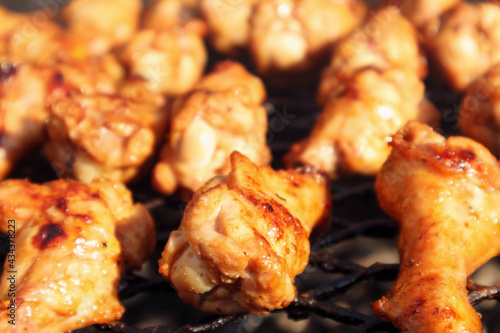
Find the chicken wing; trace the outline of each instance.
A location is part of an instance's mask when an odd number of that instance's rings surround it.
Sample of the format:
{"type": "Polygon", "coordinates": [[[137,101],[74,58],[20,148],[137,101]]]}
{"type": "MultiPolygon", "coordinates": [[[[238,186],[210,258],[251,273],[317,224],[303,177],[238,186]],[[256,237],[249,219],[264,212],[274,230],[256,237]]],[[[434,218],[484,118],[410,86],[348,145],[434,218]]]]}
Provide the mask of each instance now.
{"type": "Polygon", "coordinates": [[[309,136],[301,142],[292,145],[289,154],[285,156],[285,163],[289,168],[298,165],[314,165],[328,173],[331,178],[336,178],[340,176],[355,173],[375,176],[391,151],[387,143],[390,139],[390,135],[395,132],[409,120],[419,118],[419,105],[424,93],[424,86],[417,76],[406,70],[399,69],[385,70],[377,70],[373,68],[366,68],[358,71],[347,83],[337,87],[338,91],[334,98],[325,106],[309,136]]]}
{"type": "Polygon", "coordinates": [[[250,30],[250,21],[253,11],[253,6],[261,0],[223,0],[219,1],[205,0],[199,0],[201,12],[209,27],[210,33],[209,37],[212,45],[219,52],[233,55],[242,49],[248,46],[250,30]]]}
{"type": "Polygon", "coordinates": [[[5,178],[19,159],[45,139],[44,123],[48,116],[48,110],[46,106],[46,101],[49,90],[46,83],[52,77],[46,69],[39,69],[29,65],[15,66],[5,62],[0,65],[0,179],[5,178]]]}
{"type": "Polygon", "coordinates": [[[488,72],[477,79],[468,86],[463,99],[459,113],[459,122],[460,130],[466,135],[483,144],[498,158],[500,158],[500,64],[492,67],[488,72]]]}
{"type": "Polygon", "coordinates": [[[261,105],[267,93],[261,80],[247,72],[242,65],[227,60],[216,65],[213,71],[201,80],[194,90],[174,103],[171,123],[166,145],[162,149],[160,161],[153,170],[153,185],[159,191],[166,194],[172,194],[179,186],[186,191],[185,198],[189,199],[192,193],[214,176],[227,174],[230,168],[229,157],[232,151],[239,150],[258,165],[267,165],[270,160],[270,151],[266,144],[267,118],[265,110],[261,105]]]}
{"type": "Polygon", "coordinates": [[[203,23],[200,17],[200,0],[153,0],[144,8],[142,16],[142,22],[141,26],[145,29],[162,30],[170,30],[178,26],[181,26],[189,22],[190,23],[197,22],[197,24],[203,23]]]}
{"type": "Polygon", "coordinates": [[[92,55],[103,55],[115,47],[123,44],[130,39],[138,27],[142,6],[142,2],[138,0],[71,0],[68,4],[63,7],[61,13],[61,18],[69,31],[84,41],[92,55]]]}
{"type": "Polygon", "coordinates": [[[461,332],[482,333],[480,317],[474,310],[467,298],[466,280],[479,266],[500,253],[500,243],[498,239],[500,211],[500,169],[495,158],[479,143],[464,137],[451,137],[446,139],[427,126],[411,121],[394,136],[391,143],[393,150],[378,176],[375,187],[381,207],[400,224],[399,246],[401,262],[401,269],[396,282],[386,296],[373,304],[373,309],[382,319],[391,321],[404,332],[423,333],[461,332]]]}
{"type": "Polygon", "coordinates": [[[457,91],[463,91],[471,82],[484,73],[493,65],[500,62],[500,15],[499,2],[480,2],[476,3],[462,2],[444,14],[438,19],[430,21],[422,28],[424,43],[428,51],[430,59],[436,64],[445,77],[450,86],[457,91]]]}
{"type": "Polygon", "coordinates": [[[42,10],[31,13],[14,13],[0,7],[0,22],[2,22],[0,29],[0,62],[8,61],[14,63],[26,63],[38,65],[46,65],[50,66],[61,61],[66,61],[69,59],[83,59],[89,56],[88,51],[85,45],[65,31],[58,25],[46,11],[42,10]]]}
{"type": "Polygon", "coordinates": [[[202,37],[202,32],[198,31],[197,27],[188,24],[167,30],[156,30],[150,29],[142,30],[135,34],[120,53],[122,62],[128,67],[131,75],[145,78],[149,84],[149,89],[167,95],[179,95],[187,92],[198,82],[204,71],[207,58],[207,52],[202,37]]]}
{"type": "Polygon", "coordinates": [[[133,181],[142,174],[159,141],[163,135],[167,124],[167,111],[162,107],[163,103],[155,103],[156,99],[147,98],[147,94],[151,94],[144,85],[142,89],[143,95],[141,101],[116,95],[106,95],[102,94],[89,96],[78,94],[66,97],[52,105],[50,117],[47,122],[47,129],[49,140],[44,147],[45,154],[60,177],[76,179],[85,183],[89,183],[103,176],[113,181],[126,182],[133,181]]]}
{"type": "Polygon", "coordinates": [[[18,161],[32,149],[41,145],[46,140],[45,123],[49,116],[49,105],[73,92],[77,92],[85,94],[102,93],[115,93],[118,82],[123,77],[123,71],[116,61],[111,55],[98,59],[89,59],[85,61],[74,61],[70,63],[58,63],[51,66],[36,66],[28,64],[14,64],[6,61],[1,63],[0,70],[0,179],[4,178],[18,161]]]}
{"type": "Polygon", "coordinates": [[[310,251],[308,237],[313,228],[324,221],[329,211],[330,200],[329,181],[320,173],[307,169],[295,171],[275,171],[268,167],[260,168],[240,153],[234,152],[231,156],[231,170],[228,175],[215,177],[198,190],[187,206],[180,228],[172,233],[159,262],[160,272],[174,287],[185,302],[206,312],[223,314],[228,313],[250,312],[263,314],[286,306],[296,297],[296,291],[293,279],[297,274],[301,273],[307,264],[310,251]]]}
{"type": "Polygon", "coordinates": [[[417,30],[400,14],[399,9],[393,6],[386,6],[369,15],[369,19],[365,23],[339,42],[331,56],[330,64],[323,72],[317,96],[317,103],[324,106],[335,93],[333,93],[343,81],[349,80],[357,70],[367,67],[374,67],[380,69],[403,68],[415,73],[422,79],[427,73],[427,63],[419,47],[417,30]]]}
{"type": "Polygon", "coordinates": [[[0,283],[0,331],[5,332],[65,332],[98,323],[106,323],[120,318],[124,310],[118,299],[117,290],[123,265],[138,269],[144,258],[151,254],[155,241],[154,223],[146,209],[140,204],[133,205],[130,192],[122,185],[108,182],[101,182],[85,185],[72,181],[59,180],[40,185],[32,184],[25,180],[8,180],[0,183],[0,230],[9,235],[11,247],[14,251],[15,260],[5,263],[0,283]],[[8,323],[11,303],[15,308],[15,326],[8,323]],[[15,288],[10,287],[13,280],[15,288]]]}
{"type": "Polygon", "coordinates": [[[256,4],[252,15],[249,41],[251,53],[260,74],[266,76],[274,76],[278,73],[286,74],[291,72],[306,73],[319,70],[326,63],[335,42],[341,37],[348,33],[363,20],[366,13],[366,6],[361,2],[357,0],[336,1],[330,0],[272,0],[270,1],[261,1],[256,4]]]}
{"type": "Polygon", "coordinates": [[[375,12],[365,24],[346,38],[339,42],[333,55],[330,67],[324,71],[323,78],[318,91],[318,102],[325,106],[312,131],[306,139],[293,145],[284,159],[285,165],[292,167],[296,165],[313,165],[327,172],[331,178],[352,174],[376,175],[391,150],[387,145],[391,135],[411,119],[419,119],[437,126],[440,116],[434,106],[423,97],[425,88],[420,78],[425,72],[418,46],[416,31],[395,7],[386,7],[375,12]]]}

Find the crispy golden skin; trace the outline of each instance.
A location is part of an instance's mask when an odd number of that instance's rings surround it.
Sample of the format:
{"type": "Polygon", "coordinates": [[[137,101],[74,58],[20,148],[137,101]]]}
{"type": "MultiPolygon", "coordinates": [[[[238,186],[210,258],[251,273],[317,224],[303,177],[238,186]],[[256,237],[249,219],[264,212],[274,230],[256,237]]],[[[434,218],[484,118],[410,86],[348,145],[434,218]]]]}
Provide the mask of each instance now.
{"type": "Polygon", "coordinates": [[[167,124],[167,112],[163,107],[163,99],[158,95],[151,93],[145,84],[138,81],[136,87],[124,88],[129,96],[99,94],[88,96],[76,94],[64,98],[52,105],[50,117],[47,122],[47,131],[49,135],[49,140],[44,147],[45,154],[60,177],[73,178],[88,184],[97,178],[104,177],[114,181],[129,182],[134,180],[142,174],[160,139],[163,135],[167,124]],[[134,95],[134,89],[141,90],[142,94],[134,95]]]}
{"type": "Polygon", "coordinates": [[[0,231],[12,235],[15,227],[15,262],[6,261],[0,283],[0,331],[5,332],[65,332],[98,323],[106,323],[120,318],[124,310],[118,299],[117,290],[123,265],[137,269],[145,257],[151,254],[155,241],[154,223],[146,209],[140,204],[133,205],[130,192],[121,184],[104,182],[85,185],[72,181],[59,180],[40,185],[32,184],[25,180],[6,180],[0,184],[0,231]],[[15,298],[15,327],[8,323],[10,301],[15,298]],[[15,275],[15,297],[9,296],[10,282],[6,278],[15,275]]]}
{"type": "Polygon", "coordinates": [[[387,0],[384,2],[396,5],[400,8],[402,14],[417,27],[421,27],[430,20],[436,18],[460,2],[460,0],[395,0],[387,0]]]}
{"type": "Polygon", "coordinates": [[[7,62],[1,63],[0,76],[0,179],[4,179],[16,163],[32,149],[41,145],[45,140],[45,122],[49,116],[49,105],[72,92],[79,92],[85,94],[90,94],[98,92],[107,93],[115,93],[117,83],[121,78],[124,72],[112,56],[107,56],[100,59],[92,59],[55,64],[49,67],[26,64],[14,64],[7,62]]]}
{"type": "Polygon", "coordinates": [[[424,107],[421,113],[424,85],[415,74],[403,69],[379,70],[372,68],[366,68],[356,72],[351,79],[340,86],[336,86],[337,91],[335,97],[325,106],[309,136],[300,142],[292,145],[289,154],[284,157],[285,164],[289,167],[296,165],[314,165],[328,173],[331,178],[336,178],[343,175],[354,174],[375,175],[383,164],[390,152],[390,148],[387,144],[391,135],[407,122],[412,119],[425,119],[432,123],[438,122],[439,115],[431,104],[430,108],[424,107]]]}
{"type": "Polygon", "coordinates": [[[187,198],[207,181],[214,176],[227,174],[230,168],[229,157],[232,151],[239,150],[258,165],[267,165],[270,160],[270,152],[265,140],[267,128],[267,115],[261,104],[264,100],[266,93],[262,81],[257,77],[252,75],[240,64],[228,60],[216,65],[213,71],[202,79],[191,92],[174,103],[171,122],[166,144],[162,150],[159,163],[154,168],[152,181],[155,188],[162,193],[171,194],[179,187],[187,190],[187,198]]]}
{"type": "Polygon", "coordinates": [[[252,13],[249,44],[254,61],[260,74],[267,76],[277,73],[286,74],[290,72],[306,73],[312,70],[318,70],[326,63],[335,42],[361,23],[366,13],[366,6],[357,0],[336,1],[328,0],[273,0],[257,2],[252,13]]]}
{"type": "Polygon", "coordinates": [[[484,73],[493,65],[500,62],[500,11],[498,1],[476,3],[462,2],[454,7],[439,18],[429,22],[422,28],[424,41],[430,58],[441,70],[450,86],[457,91],[463,91],[471,82],[484,73]]]}
{"type": "Polygon", "coordinates": [[[84,41],[91,55],[102,55],[110,51],[113,47],[120,46],[130,39],[138,28],[142,4],[141,0],[72,0],[67,4],[63,8],[60,15],[63,22],[67,27],[68,31],[84,41]]]}
{"type": "Polygon", "coordinates": [[[310,251],[308,237],[313,228],[324,221],[329,212],[330,202],[329,182],[322,174],[311,170],[285,171],[275,171],[268,167],[260,168],[240,153],[234,152],[231,156],[231,172],[226,176],[215,177],[198,190],[187,206],[180,228],[172,233],[159,262],[160,272],[174,287],[185,302],[204,311],[218,314],[249,312],[263,314],[286,306],[297,296],[293,278],[302,271],[307,264],[310,251]]]}
{"type": "Polygon", "coordinates": [[[477,79],[472,83],[468,87],[463,98],[459,114],[459,120],[460,130],[466,135],[483,144],[498,158],[500,157],[500,64],[491,68],[488,72],[477,79]]]}
{"type": "Polygon", "coordinates": [[[324,106],[332,96],[338,85],[352,77],[357,70],[367,67],[373,67],[381,69],[402,68],[415,73],[422,79],[427,73],[427,64],[419,47],[417,30],[401,14],[398,8],[390,5],[377,10],[369,15],[366,22],[338,43],[331,56],[330,64],[323,72],[317,96],[317,103],[324,106]]]}
{"type": "Polygon", "coordinates": [[[207,52],[202,38],[203,32],[195,25],[188,24],[183,26],[178,26],[169,30],[156,30],[150,29],[142,30],[135,34],[120,53],[121,60],[128,68],[131,75],[145,78],[148,82],[148,89],[167,95],[179,95],[187,92],[198,82],[204,71],[207,58],[207,52]]]}
{"type": "Polygon", "coordinates": [[[480,317],[467,300],[466,280],[479,266],[500,253],[500,243],[498,239],[500,211],[500,169],[495,158],[479,143],[464,137],[451,137],[446,139],[427,126],[411,121],[392,138],[393,149],[377,178],[375,187],[381,207],[393,218],[399,222],[401,228],[399,242],[401,269],[397,280],[386,296],[373,304],[373,309],[382,319],[391,321],[404,332],[423,333],[461,332],[482,333],[480,317]]]}

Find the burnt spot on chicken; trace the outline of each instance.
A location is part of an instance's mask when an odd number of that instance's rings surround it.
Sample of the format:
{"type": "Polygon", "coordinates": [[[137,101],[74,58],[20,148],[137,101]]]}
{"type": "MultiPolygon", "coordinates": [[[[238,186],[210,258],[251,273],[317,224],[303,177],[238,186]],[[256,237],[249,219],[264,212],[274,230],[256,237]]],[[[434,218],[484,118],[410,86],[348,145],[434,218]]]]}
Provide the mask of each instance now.
{"type": "Polygon", "coordinates": [[[67,236],[62,225],[55,223],[48,223],[50,224],[43,225],[40,229],[38,233],[35,237],[33,241],[35,246],[41,250],[45,249],[55,242],[56,239],[66,239],[67,236]]]}
{"type": "Polygon", "coordinates": [[[0,65],[0,82],[7,80],[11,77],[17,73],[18,67],[13,64],[9,62],[2,62],[0,65]]]}

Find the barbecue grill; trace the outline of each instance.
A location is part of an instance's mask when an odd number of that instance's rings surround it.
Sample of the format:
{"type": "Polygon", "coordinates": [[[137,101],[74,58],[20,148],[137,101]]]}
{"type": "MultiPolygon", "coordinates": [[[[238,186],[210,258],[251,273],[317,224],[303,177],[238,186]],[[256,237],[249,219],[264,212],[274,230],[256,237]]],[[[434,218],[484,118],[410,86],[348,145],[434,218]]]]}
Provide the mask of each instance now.
{"type": "MultiPolygon", "coordinates": [[[[398,225],[382,212],[377,203],[373,186],[374,178],[351,177],[332,182],[333,206],[333,217],[330,229],[326,232],[312,237],[310,262],[304,272],[295,279],[300,294],[288,307],[265,316],[245,314],[213,316],[203,313],[182,303],[175,292],[157,271],[157,263],[170,233],[178,227],[185,205],[179,198],[162,196],[154,191],[149,184],[148,174],[142,182],[130,186],[136,201],[144,203],[153,215],[157,225],[157,249],[140,273],[125,273],[120,284],[120,298],[127,310],[121,321],[106,325],[95,325],[75,332],[96,332],[150,333],[163,332],[206,332],[210,331],[247,333],[254,332],[399,332],[392,324],[381,321],[371,312],[370,302],[377,300],[390,288],[399,271],[397,246],[398,225]]],[[[320,110],[314,103],[315,85],[286,88],[267,87],[269,96],[265,106],[268,111],[270,128],[268,138],[274,157],[273,168],[282,168],[281,158],[288,150],[291,144],[305,137],[311,128],[320,110]]],[[[487,332],[500,332],[500,320],[494,315],[500,311],[500,283],[493,278],[500,275],[500,262],[496,257],[477,272],[469,282],[469,299],[483,316],[483,324],[487,332]]],[[[459,133],[456,121],[460,97],[431,79],[426,82],[428,98],[441,110],[443,117],[443,130],[446,135],[459,133]]],[[[14,171],[12,178],[29,178],[37,183],[51,180],[57,177],[39,152],[31,156],[14,171]]],[[[0,236],[0,250],[3,260],[7,252],[7,237],[0,236]]],[[[223,57],[212,52],[208,68],[223,57]]],[[[13,1],[0,1],[4,4],[17,4],[13,1]]],[[[247,58],[244,63],[253,70],[247,58]]]]}

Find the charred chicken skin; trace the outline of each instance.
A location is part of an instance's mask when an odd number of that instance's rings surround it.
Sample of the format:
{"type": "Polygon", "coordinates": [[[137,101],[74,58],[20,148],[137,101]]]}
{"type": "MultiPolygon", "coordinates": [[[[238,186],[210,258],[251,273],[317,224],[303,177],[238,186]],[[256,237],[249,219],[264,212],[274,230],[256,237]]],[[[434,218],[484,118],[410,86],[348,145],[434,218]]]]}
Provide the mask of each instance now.
{"type": "Polygon", "coordinates": [[[297,296],[293,278],[301,273],[307,264],[310,251],[308,237],[314,227],[324,222],[329,210],[330,201],[329,182],[324,175],[310,169],[273,171],[270,167],[259,167],[237,151],[231,154],[231,170],[228,175],[215,177],[198,190],[187,206],[180,228],[171,234],[159,263],[159,271],[173,286],[185,302],[203,311],[222,314],[243,312],[264,313],[287,306],[297,296]]]}
{"type": "Polygon", "coordinates": [[[443,74],[451,87],[458,91],[463,91],[471,82],[484,73],[492,66],[500,62],[500,5],[494,1],[476,3],[462,2],[445,13],[438,18],[427,23],[422,29],[424,42],[429,55],[430,61],[434,62],[443,74]]]}
{"type": "Polygon", "coordinates": [[[159,191],[165,194],[171,194],[179,187],[187,191],[186,198],[214,176],[227,174],[230,169],[229,154],[238,149],[258,165],[267,165],[270,160],[270,152],[265,140],[267,128],[267,114],[261,104],[264,100],[266,93],[262,81],[248,72],[242,65],[228,60],[216,65],[214,70],[200,81],[190,93],[174,102],[170,127],[166,143],[161,152],[160,161],[155,167],[153,173],[153,185],[159,191]]]}
{"type": "Polygon", "coordinates": [[[139,268],[143,259],[151,254],[155,240],[154,224],[147,210],[140,204],[133,204],[130,192],[122,185],[109,182],[98,182],[87,186],[70,180],[59,180],[40,185],[30,183],[25,180],[7,180],[0,183],[0,231],[8,234],[15,247],[15,263],[5,262],[0,284],[0,331],[5,332],[38,332],[43,333],[66,332],[97,323],[106,323],[120,318],[124,310],[118,299],[117,290],[123,266],[139,268]],[[9,324],[9,305],[15,304],[15,325],[9,324]],[[15,288],[11,287],[8,277],[15,275],[15,288]],[[9,289],[15,289],[15,295],[9,294],[9,289]]]}
{"type": "Polygon", "coordinates": [[[397,280],[387,295],[373,304],[373,309],[381,318],[392,322],[404,332],[423,333],[461,332],[482,333],[480,317],[474,310],[467,298],[466,280],[479,266],[500,253],[500,243],[498,239],[500,211],[500,169],[495,159],[484,146],[468,138],[462,137],[451,137],[446,139],[427,126],[411,121],[394,136],[391,144],[393,149],[377,178],[375,186],[378,199],[382,208],[400,224],[399,244],[401,269],[397,280]]]}
{"type": "Polygon", "coordinates": [[[471,84],[468,87],[462,102],[459,114],[459,120],[460,130],[466,135],[483,144],[498,158],[500,158],[500,64],[494,66],[485,74],[477,79],[471,84]]]}
{"type": "Polygon", "coordinates": [[[424,84],[419,78],[426,70],[421,61],[415,30],[408,21],[401,16],[397,8],[387,7],[376,12],[364,26],[341,41],[333,55],[330,67],[325,70],[318,94],[318,101],[325,106],[309,136],[301,142],[294,144],[285,159],[285,163],[289,168],[298,165],[313,165],[327,172],[331,178],[352,174],[375,175],[379,170],[390,152],[387,142],[394,133],[409,120],[417,119],[437,125],[439,121],[439,114],[432,104],[424,98],[424,84]]]}

